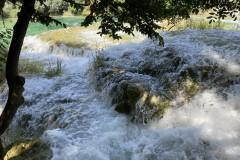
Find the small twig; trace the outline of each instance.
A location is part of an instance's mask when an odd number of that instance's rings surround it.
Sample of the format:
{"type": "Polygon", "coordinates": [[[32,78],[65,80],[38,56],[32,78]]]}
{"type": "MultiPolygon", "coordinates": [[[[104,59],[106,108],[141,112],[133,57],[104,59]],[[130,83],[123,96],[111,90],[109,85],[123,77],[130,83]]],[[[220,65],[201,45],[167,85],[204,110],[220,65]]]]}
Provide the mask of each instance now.
{"type": "Polygon", "coordinates": [[[168,30],[169,31],[174,27],[177,25],[175,24],[171,26],[168,30]]]}
{"type": "Polygon", "coordinates": [[[116,8],[109,4],[109,6],[118,12],[118,10],[116,8]]]}

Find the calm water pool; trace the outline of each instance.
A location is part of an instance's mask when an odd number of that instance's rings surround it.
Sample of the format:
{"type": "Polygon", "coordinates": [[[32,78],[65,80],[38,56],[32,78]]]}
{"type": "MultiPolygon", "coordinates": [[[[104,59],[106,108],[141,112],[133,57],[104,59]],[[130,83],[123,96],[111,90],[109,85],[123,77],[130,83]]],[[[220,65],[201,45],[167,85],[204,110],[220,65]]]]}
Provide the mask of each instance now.
{"type": "MultiPolygon", "coordinates": [[[[40,34],[47,31],[56,29],[63,28],[63,26],[57,26],[54,24],[53,23],[48,27],[40,23],[37,23],[31,22],[28,28],[26,36],[35,35],[40,34]]],[[[84,18],[76,17],[58,17],[56,19],[66,24],[68,26],[66,27],[71,27],[78,26],[82,23],[83,19],[84,18]]],[[[15,24],[17,19],[6,19],[4,22],[6,27],[11,28],[13,28],[14,24],[15,24]]],[[[4,26],[1,20],[0,22],[0,31],[4,30],[4,26]]]]}

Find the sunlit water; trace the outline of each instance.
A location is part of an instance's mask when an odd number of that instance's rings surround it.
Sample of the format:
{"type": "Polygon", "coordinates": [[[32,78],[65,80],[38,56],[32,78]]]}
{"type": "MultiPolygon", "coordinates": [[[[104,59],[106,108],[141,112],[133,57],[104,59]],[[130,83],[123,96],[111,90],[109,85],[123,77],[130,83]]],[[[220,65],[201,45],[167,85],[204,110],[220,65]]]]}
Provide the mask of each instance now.
{"type": "MultiPolygon", "coordinates": [[[[214,160],[218,159],[227,160],[235,160],[240,159],[240,120],[239,116],[240,106],[240,84],[234,84],[222,91],[227,95],[227,98],[222,96],[217,93],[216,88],[209,88],[199,93],[189,102],[180,107],[176,107],[165,114],[162,119],[153,121],[146,125],[132,123],[129,117],[116,112],[109,102],[110,98],[106,96],[106,93],[99,93],[95,91],[88,73],[88,69],[91,63],[92,55],[97,53],[93,50],[84,51],[84,55],[72,56],[68,54],[48,53],[48,45],[40,42],[36,43],[35,37],[28,37],[25,43],[29,45],[29,50],[21,52],[22,56],[45,62],[52,61],[59,59],[63,60],[64,70],[63,75],[52,78],[48,78],[43,75],[33,75],[26,78],[24,97],[26,102],[18,111],[13,127],[18,133],[18,125],[27,127],[24,129],[25,137],[38,137],[50,141],[53,154],[52,160],[214,160]]],[[[205,38],[200,31],[187,30],[183,32],[164,33],[166,40],[166,47],[171,45],[182,51],[181,57],[187,57],[192,63],[202,55],[214,60],[225,67],[230,73],[239,74],[239,46],[231,45],[237,49],[228,51],[228,46],[222,44],[221,47],[214,51],[216,37],[209,42],[205,38]],[[226,55],[222,52],[230,52],[226,55]],[[208,44],[202,43],[206,40],[208,44]]],[[[157,48],[157,43],[147,40],[140,44],[129,44],[110,47],[103,53],[114,59],[118,59],[114,65],[123,64],[127,66],[131,64],[130,62],[140,58],[138,53],[149,48],[157,48]],[[125,61],[122,55],[131,52],[131,58],[128,58],[129,62],[125,61]]],[[[224,39],[240,38],[240,32],[225,32],[221,31],[220,40],[227,43],[224,39]]],[[[215,35],[220,31],[211,30],[208,34],[215,35]]],[[[7,95],[2,92],[2,96],[7,95]]]]}
{"type": "MultiPolygon", "coordinates": [[[[63,26],[59,25],[56,26],[56,24],[52,23],[47,27],[47,26],[37,22],[30,22],[26,35],[29,36],[31,36],[35,35],[40,34],[47,31],[57,29],[64,28],[63,26]]],[[[83,21],[83,18],[77,17],[53,17],[56,19],[61,22],[66,24],[67,28],[68,27],[80,26],[83,21]]],[[[4,27],[3,23],[0,23],[0,31],[4,30],[4,28],[6,27],[9,28],[11,28],[12,29],[15,24],[17,19],[15,18],[12,19],[6,19],[4,22],[5,25],[6,26],[4,27]]]]}

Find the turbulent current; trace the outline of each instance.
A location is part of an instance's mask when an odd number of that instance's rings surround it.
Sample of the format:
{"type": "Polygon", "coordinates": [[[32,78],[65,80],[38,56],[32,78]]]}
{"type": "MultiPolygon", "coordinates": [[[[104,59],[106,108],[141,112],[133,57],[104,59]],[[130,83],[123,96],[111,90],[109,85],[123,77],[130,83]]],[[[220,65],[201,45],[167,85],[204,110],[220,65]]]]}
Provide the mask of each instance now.
{"type": "MultiPolygon", "coordinates": [[[[63,45],[50,48],[48,44],[42,42],[35,37],[26,37],[24,44],[28,49],[22,51],[21,56],[33,60],[41,61],[47,65],[62,60],[63,72],[60,76],[48,77],[43,74],[36,74],[26,75],[26,81],[24,94],[25,102],[18,111],[15,119],[8,132],[9,136],[5,139],[7,144],[11,139],[36,137],[50,142],[53,153],[52,160],[219,160],[240,160],[240,76],[240,32],[236,31],[211,30],[205,31],[187,29],[183,31],[167,32],[159,33],[165,38],[165,47],[159,47],[157,42],[147,39],[140,43],[113,44],[107,43],[101,52],[110,67],[120,68],[126,72],[126,76],[135,77],[137,83],[144,83],[152,92],[165,90],[160,84],[165,83],[161,77],[167,77],[168,82],[176,83],[174,79],[179,79],[185,69],[197,67],[209,72],[207,76],[196,69],[195,73],[198,75],[197,81],[201,87],[198,92],[185,103],[180,103],[182,90],[176,90],[175,96],[171,97],[174,107],[168,110],[161,118],[153,119],[147,123],[134,123],[128,115],[116,112],[111,104],[111,95],[108,90],[111,86],[110,82],[97,87],[102,89],[96,89],[97,81],[92,74],[95,56],[98,52],[94,49],[85,50],[68,48],[63,45]],[[150,63],[150,67],[158,66],[164,69],[156,71],[161,78],[140,72],[139,68],[144,67],[145,61],[150,63]],[[168,60],[170,50],[174,52],[174,56],[181,59],[176,66],[171,66],[168,60]],[[210,72],[209,67],[219,68],[210,72]],[[153,55],[157,50],[158,56],[153,55]]],[[[7,90],[6,88],[1,94],[2,106],[4,106],[7,90]]],[[[89,43],[95,44],[95,41],[89,43]]]]}

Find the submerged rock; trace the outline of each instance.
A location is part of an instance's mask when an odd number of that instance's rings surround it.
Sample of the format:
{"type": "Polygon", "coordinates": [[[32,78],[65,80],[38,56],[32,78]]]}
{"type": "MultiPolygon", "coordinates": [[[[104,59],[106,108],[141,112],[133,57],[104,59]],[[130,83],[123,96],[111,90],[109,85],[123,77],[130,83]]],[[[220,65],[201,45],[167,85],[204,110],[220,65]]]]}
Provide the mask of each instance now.
{"type": "Polygon", "coordinates": [[[154,118],[161,118],[165,112],[173,106],[171,100],[160,95],[155,94],[151,94],[150,91],[140,85],[133,84],[125,82],[121,84],[114,87],[112,93],[114,92],[114,95],[112,95],[113,99],[112,103],[116,105],[115,110],[120,113],[124,113],[131,116],[132,117],[132,121],[137,122],[144,123],[148,123],[148,121],[154,118]]]}
{"type": "Polygon", "coordinates": [[[25,139],[21,140],[18,140],[5,148],[5,155],[4,160],[50,160],[52,156],[52,152],[50,148],[50,144],[49,143],[39,139],[29,140],[31,139],[25,139]]]}
{"type": "Polygon", "coordinates": [[[121,97],[118,101],[115,110],[121,113],[124,113],[129,115],[135,108],[137,100],[138,100],[143,93],[143,89],[141,87],[137,86],[129,85],[130,84],[125,84],[121,86],[122,93],[121,97]]]}
{"type": "Polygon", "coordinates": [[[184,85],[186,94],[187,96],[187,98],[191,98],[195,96],[198,92],[199,88],[199,85],[197,83],[190,80],[187,80],[184,85]]]}
{"type": "Polygon", "coordinates": [[[166,111],[166,110],[170,109],[173,105],[171,100],[166,98],[159,98],[161,97],[154,94],[150,97],[148,98],[150,98],[149,105],[151,109],[157,108],[156,109],[156,113],[155,113],[158,117],[162,117],[166,111]]]}

